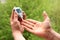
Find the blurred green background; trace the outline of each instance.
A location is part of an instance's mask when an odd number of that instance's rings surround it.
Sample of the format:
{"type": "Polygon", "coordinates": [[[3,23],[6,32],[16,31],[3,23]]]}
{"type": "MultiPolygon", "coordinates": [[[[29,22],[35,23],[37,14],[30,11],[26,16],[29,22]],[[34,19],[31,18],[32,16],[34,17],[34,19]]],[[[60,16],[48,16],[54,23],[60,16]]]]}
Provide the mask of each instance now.
{"type": "MultiPolygon", "coordinates": [[[[33,19],[39,21],[43,21],[43,16],[42,15],[43,11],[46,11],[51,20],[51,24],[53,29],[57,32],[60,33],[60,0],[6,0],[6,3],[2,4],[0,1],[0,40],[13,40],[11,28],[10,24],[10,20],[11,12],[14,6],[18,6],[22,8],[23,12],[24,10],[27,16],[27,18],[33,19]]],[[[42,38],[40,38],[26,31],[24,33],[24,38],[25,36],[26,40],[45,40],[42,38]]]]}

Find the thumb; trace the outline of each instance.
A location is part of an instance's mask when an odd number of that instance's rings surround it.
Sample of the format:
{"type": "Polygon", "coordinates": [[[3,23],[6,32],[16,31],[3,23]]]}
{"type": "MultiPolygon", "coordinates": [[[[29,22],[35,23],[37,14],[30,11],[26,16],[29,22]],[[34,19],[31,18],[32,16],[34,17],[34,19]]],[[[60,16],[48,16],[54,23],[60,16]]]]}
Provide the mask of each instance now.
{"type": "Polygon", "coordinates": [[[44,25],[45,25],[47,29],[51,28],[50,19],[47,14],[45,10],[43,13],[44,19],[44,25]]]}
{"type": "Polygon", "coordinates": [[[44,21],[46,22],[50,22],[50,20],[46,12],[47,11],[43,11],[44,21]]]}

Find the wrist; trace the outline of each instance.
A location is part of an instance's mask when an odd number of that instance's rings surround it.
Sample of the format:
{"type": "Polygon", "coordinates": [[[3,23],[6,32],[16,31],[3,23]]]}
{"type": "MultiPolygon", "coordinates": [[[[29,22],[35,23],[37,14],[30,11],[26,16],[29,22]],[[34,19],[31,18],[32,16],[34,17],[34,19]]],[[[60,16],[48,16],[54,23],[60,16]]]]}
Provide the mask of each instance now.
{"type": "Polygon", "coordinates": [[[52,29],[51,30],[47,32],[47,35],[46,40],[60,40],[60,36],[59,38],[60,35],[52,29]]]}
{"type": "Polygon", "coordinates": [[[13,34],[14,40],[25,40],[25,39],[20,31],[15,31],[11,34],[13,34]]]}
{"type": "Polygon", "coordinates": [[[13,35],[20,34],[22,36],[23,36],[21,32],[17,30],[12,32],[13,35]]]}
{"type": "Polygon", "coordinates": [[[52,40],[53,38],[53,32],[52,34],[53,30],[52,28],[50,31],[47,31],[47,34],[45,39],[48,40],[52,40]]]}

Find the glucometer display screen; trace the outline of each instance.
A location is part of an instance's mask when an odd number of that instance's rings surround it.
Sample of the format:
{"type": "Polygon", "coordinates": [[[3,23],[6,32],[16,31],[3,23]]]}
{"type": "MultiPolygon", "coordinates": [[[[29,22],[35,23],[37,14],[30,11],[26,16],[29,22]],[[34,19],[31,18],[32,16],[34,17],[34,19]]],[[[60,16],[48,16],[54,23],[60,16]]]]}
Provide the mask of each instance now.
{"type": "Polygon", "coordinates": [[[20,13],[21,13],[21,10],[20,9],[16,9],[17,12],[20,13]]]}

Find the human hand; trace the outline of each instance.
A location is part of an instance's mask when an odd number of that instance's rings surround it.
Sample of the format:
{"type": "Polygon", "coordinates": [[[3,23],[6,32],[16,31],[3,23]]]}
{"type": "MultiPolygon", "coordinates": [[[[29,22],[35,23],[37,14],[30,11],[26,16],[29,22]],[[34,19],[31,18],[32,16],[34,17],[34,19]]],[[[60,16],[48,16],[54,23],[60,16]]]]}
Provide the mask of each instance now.
{"type": "Polygon", "coordinates": [[[44,10],[43,14],[44,18],[44,21],[43,22],[39,22],[31,19],[25,20],[23,20],[22,26],[24,26],[26,30],[40,37],[42,37],[46,38],[47,36],[47,32],[51,30],[50,21],[50,20],[46,12],[44,10]]]}
{"type": "Polygon", "coordinates": [[[13,33],[14,40],[25,40],[25,39],[22,34],[23,30],[24,32],[24,28],[25,27],[21,26],[20,22],[22,22],[18,20],[18,15],[13,9],[12,14],[10,20],[12,31],[12,35],[13,33]]]}
{"type": "Polygon", "coordinates": [[[12,32],[16,31],[20,31],[22,33],[24,31],[24,27],[21,26],[20,21],[18,21],[18,15],[13,9],[10,20],[12,31],[12,32]]]}

